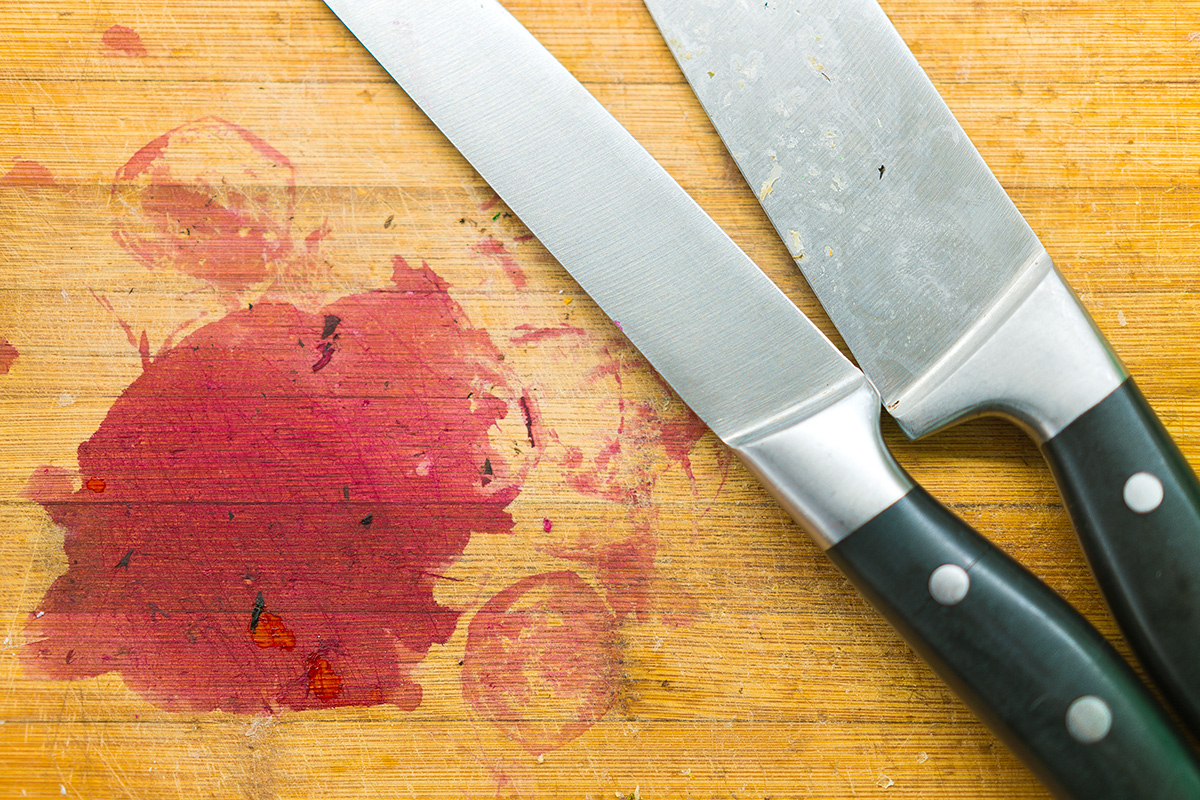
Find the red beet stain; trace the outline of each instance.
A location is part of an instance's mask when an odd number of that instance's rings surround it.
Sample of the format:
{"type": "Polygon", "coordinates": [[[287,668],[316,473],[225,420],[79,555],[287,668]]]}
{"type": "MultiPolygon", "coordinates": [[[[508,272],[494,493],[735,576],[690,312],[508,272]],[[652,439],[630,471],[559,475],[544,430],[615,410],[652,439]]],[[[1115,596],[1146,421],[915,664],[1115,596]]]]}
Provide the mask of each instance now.
{"type": "MultiPolygon", "coordinates": [[[[117,171],[113,187],[114,206],[122,211],[114,230],[114,239],[148,269],[172,268],[208,282],[220,291],[237,293],[267,278],[278,264],[292,254],[291,221],[294,215],[294,168],[289,159],[251,131],[218,118],[208,117],[173,128],[144,146],[117,171]]],[[[320,236],[307,243],[315,248],[320,236]]]]}
{"type": "Polygon", "coordinates": [[[19,353],[16,348],[7,341],[4,337],[0,336],[0,375],[8,373],[12,365],[18,357],[19,353]]]}
{"type": "Polygon", "coordinates": [[[519,289],[525,287],[527,279],[517,260],[512,256],[501,241],[491,236],[485,236],[472,246],[472,250],[490,260],[500,267],[511,283],[513,287],[519,289]]]}
{"type": "Polygon", "coordinates": [[[311,693],[324,703],[330,703],[340,694],[342,686],[342,679],[334,670],[331,664],[326,659],[319,657],[311,657],[308,663],[308,688],[311,693]]]}
{"type": "Polygon", "coordinates": [[[522,426],[522,394],[486,333],[471,327],[434,272],[398,261],[390,289],[346,297],[313,314],[283,303],[258,303],[204,326],[155,358],[113,405],[100,427],[78,450],[79,475],[105,475],[103,495],[91,479],[76,489],[63,469],[42,468],[31,478],[29,492],[64,530],[68,571],[54,582],[28,623],[22,660],[35,675],[69,680],[117,670],[134,691],[170,710],[251,712],[387,703],[412,710],[422,695],[410,672],[432,645],[449,641],[460,615],[434,600],[434,584],[476,534],[509,534],[515,525],[506,508],[519,492],[521,479],[508,446],[494,446],[488,436],[505,417],[522,426]],[[324,331],[337,336],[337,357],[314,373],[309,349],[295,343],[318,340],[324,331]],[[484,486],[478,478],[485,463],[493,479],[484,486]]]}
{"type": "Polygon", "coordinates": [[[258,647],[265,648],[277,647],[289,651],[295,649],[296,639],[294,632],[287,628],[280,617],[264,610],[259,616],[251,630],[251,638],[258,647]]]}
{"type": "Polygon", "coordinates": [[[548,551],[559,557],[589,566],[595,570],[599,586],[604,590],[607,603],[620,621],[630,615],[646,613],[653,608],[654,602],[650,589],[655,570],[654,561],[657,549],[657,543],[651,531],[647,528],[628,538],[616,542],[597,543],[585,539],[568,547],[551,547],[548,551]]]}
{"type": "Polygon", "coordinates": [[[573,571],[559,571],[527,577],[500,592],[485,604],[470,622],[463,666],[462,687],[465,699],[482,715],[530,752],[538,754],[563,746],[584,733],[607,713],[614,700],[620,679],[620,658],[616,638],[616,621],[597,592],[573,571]]]}
{"type": "Polygon", "coordinates": [[[137,31],[126,26],[120,25],[113,25],[106,30],[102,36],[102,44],[109,52],[118,55],[137,57],[143,57],[147,55],[147,51],[137,31]]]}
{"type": "Polygon", "coordinates": [[[48,187],[56,185],[56,181],[48,168],[37,162],[26,160],[16,160],[13,165],[0,179],[0,186],[25,187],[48,187]]]}

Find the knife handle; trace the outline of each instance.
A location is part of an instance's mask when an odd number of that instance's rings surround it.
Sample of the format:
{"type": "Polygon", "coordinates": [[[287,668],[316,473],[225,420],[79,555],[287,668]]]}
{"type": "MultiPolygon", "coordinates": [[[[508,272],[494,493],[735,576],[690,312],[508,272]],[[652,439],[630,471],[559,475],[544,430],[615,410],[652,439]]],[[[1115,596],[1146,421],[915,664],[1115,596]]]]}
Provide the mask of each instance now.
{"type": "Polygon", "coordinates": [[[1081,800],[1200,799],[1200,766],[1185,739],[1118,653],[1082,616],[1044,584],[943,507],[919,486],[831,548],[827,554],[963,701],[996,733],[1057,796],[1081,800]]]}
{"type": "Polygon", "coordinates": [[[1194,472],[1130,377],[1098,404],[1080,416],[1041,447],[1055,475],[1090,566],[1121,629],[1145,667],[1194,732],[1200,733],[1200,487],[1194,472]]]}

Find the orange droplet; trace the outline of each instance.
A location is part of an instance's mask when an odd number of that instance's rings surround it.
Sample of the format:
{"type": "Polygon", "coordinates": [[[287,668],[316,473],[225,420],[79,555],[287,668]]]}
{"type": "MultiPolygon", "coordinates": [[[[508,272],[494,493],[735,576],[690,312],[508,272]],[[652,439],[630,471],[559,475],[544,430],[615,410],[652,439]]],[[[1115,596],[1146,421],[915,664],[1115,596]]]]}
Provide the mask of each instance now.
{"type": "Polygon", "coordinates": [[[256,624],[251,631],[252,639],[257,646],[264,648],[278,647],[287,650],[294,649],[296,642],[295,634],[286,627],[279,616],[268,612],[263,611],[259,616],[256,624]]]}
{"type": "Polygon", "coordinates": [[[308,683],[310,691],[323,701],[328,702],[337,697],[341,690],[342,680],[326,659],[315,656],[311,656],[308,661],[309,665],[308,674],[308,683]]]}
{"type": "Polygon", "coordinates": [[[98,494],[104,492],[106,488],[106,483],[103,479],[97,478],[89,478],[85,483],[86,488],[91,491],[98,494]]]}

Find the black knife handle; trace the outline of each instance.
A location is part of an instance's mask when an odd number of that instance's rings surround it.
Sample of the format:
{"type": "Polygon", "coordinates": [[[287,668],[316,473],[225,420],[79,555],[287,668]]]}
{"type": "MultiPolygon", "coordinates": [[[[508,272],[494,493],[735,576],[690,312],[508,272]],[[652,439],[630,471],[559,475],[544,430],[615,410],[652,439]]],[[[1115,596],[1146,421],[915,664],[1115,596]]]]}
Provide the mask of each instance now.
{"type": "Polygon", "coordinates": [[[1200,733],[1200,487],[1195,474],[1131,378],[1041,446],[1056,477],[1088,561],[1118,623],[1140,660],[1194,732],[1200,733]]]}
{"type": "Polygon", "coordinates": [[[1195,800],[1200,797],[1200,765],[1179,730],[1109,643],[1065,601],[918,487],[830,549],[829,556],[963,701],[1019,756],[1057,796],[1079,800],[1195,800]],[[1112,720],[1105,733],[1105,716],[1112,720]]]}

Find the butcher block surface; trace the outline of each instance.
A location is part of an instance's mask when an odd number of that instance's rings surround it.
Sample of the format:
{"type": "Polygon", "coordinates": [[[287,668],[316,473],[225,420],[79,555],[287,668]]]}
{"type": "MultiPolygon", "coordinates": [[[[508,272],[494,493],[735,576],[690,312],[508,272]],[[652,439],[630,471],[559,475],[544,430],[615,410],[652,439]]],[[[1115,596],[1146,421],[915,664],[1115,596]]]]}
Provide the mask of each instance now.
{"type": "MultiPolygon", "coordinates": [[[[937,679],[691,413],[321,2],[314,0],[9,0],[0,14],[0,797],[161,798],[1047,798],[1045,790],[937,679]]],[[[1193,464],[1200,460],[1198,218],[1200,210],[1200,1],[883,0],[885,9],[1193,464]]],[[[840,341],[695,101],[645,8],[634,0],[511,0],[506,4],[840,347],[840,341]]],[[[1089,573],[1046,465],[1032,442],[1004,420],[977,420],[913,443],[885,418],[883,435],[899,461],[938,498],[1063,595],[1129,655],[1089,573]]]]}

